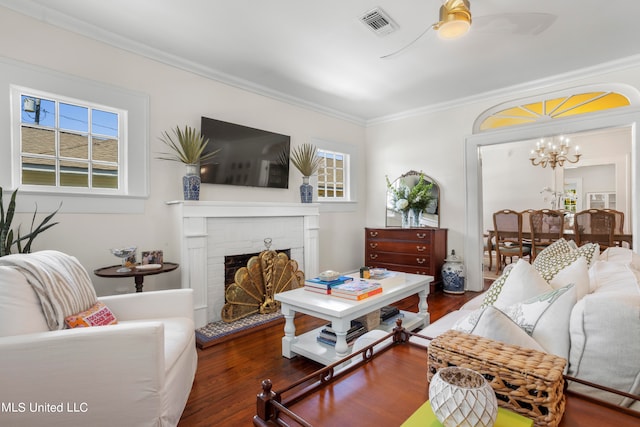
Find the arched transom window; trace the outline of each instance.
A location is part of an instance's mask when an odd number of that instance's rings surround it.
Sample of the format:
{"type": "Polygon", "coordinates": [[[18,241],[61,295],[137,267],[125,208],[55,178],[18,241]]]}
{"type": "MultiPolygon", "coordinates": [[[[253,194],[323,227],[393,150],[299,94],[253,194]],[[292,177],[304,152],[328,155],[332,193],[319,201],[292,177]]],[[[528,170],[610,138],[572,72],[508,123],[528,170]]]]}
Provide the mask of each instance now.
{"type": "Polygon", "coordinates": [[[540,97],[523,99],[501,104],[486,111],[480,115],[474,124],[474,133],[489,130],[518,125],[529,124],[541,121],[551,120],[627,106],[637,103],[639,99],[637,90],[625,85],[607,85],[572,88],[571,90],[544,95],[540,97]]]}

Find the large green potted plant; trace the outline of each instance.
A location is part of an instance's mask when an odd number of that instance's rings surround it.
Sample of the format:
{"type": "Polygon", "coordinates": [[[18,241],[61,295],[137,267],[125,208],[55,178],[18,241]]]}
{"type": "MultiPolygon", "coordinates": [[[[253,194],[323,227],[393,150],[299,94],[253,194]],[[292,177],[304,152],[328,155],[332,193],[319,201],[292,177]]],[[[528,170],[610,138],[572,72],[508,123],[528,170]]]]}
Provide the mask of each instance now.
{"type": "Polygon", "coordinates": [[[317,172],[322,163],[322,157],[318,156],[316,147],[313,144],[305,143],[294,148],[291,153],[291,163],[300,171],[303,176],[303,183],[300,187],[301,203],[311,203],[313,198],[313,188],[309,183],[309,177],[317,172]]]}
{"type": "Polygon", "coordinates": [[[12,222],[14,217],[18,188],[13,192],[6,210],[5,209],[3,199],[3,190],[0,186],[0,257],[11,254],[15,245],[18,253],[30,253],[32,244],[35,238],[40,234],[58,223],[49,223],[60,208],[57,209],[52,213],[45,217],[39,225],[35,226],[35,222],[37,213],[37,205],[34,212],[29,233],[21,236],[20,224],[14,233],[12,226],[12,222]]]}
{"type": "Polygon", "coordinates": [[[199,168],[201,164],[208,163],[217,155],[220,150],[213,150],[205,153],[204,150],[210,142],[197,129],[185,125],[184,130],[177,126],[170,132],[164,131],[159,139],[172,151],[168,153],[160,153],[159,159],[180,162],[186,164],[186,173],[183,177],[184,200],[199,200],[199,196],[201,180],[200,179],[199,168]]]}

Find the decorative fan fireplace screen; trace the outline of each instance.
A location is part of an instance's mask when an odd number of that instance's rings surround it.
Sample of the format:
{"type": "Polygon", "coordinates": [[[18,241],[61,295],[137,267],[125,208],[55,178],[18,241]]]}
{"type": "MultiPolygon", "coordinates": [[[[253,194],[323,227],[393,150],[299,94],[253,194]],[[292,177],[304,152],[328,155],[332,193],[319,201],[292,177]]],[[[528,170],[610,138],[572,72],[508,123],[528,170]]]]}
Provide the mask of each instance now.
{"type": "Polygon", "coordinates": [[[247,266],[239,269],[235,275],[235,282],[227,287],[225,294],[226,301],[221,314],[222,320],[226,322],[232,322],[256,313],[265,314],[276,312],[280,307],[280,303],[274,300],[274,294],[301,287],[304,282],[304,273],[298,269],[298,263],[294,260],[290,260],[285,253],[278,253],[272,250],[266,250],[248,260],[247,266]]]}

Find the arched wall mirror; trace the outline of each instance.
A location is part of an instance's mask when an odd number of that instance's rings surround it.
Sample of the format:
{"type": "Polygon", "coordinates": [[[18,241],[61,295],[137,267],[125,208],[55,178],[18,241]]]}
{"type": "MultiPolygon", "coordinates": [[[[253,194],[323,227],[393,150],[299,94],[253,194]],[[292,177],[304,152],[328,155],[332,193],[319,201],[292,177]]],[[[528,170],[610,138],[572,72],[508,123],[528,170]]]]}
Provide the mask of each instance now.
{"type": "MultiPolygon", "coordinates": [[[[483,169],[491,167],[483,163],[489,152],[497,152],[504,157],[504,162],[516,162],[515,153],[531,151],[531,143],[542,137],[584,133],[605,135],[609,130],[626,132],[630,149],[627,162],[616,162],[615,180],[622,176],[625,181],[616,183],[616,195],[620,192],[621,198],[617,203],[623,203],[629,209],[625,219],[625,225],[633,236],[633,240],[637,242],[638,222],[638,203],[637,190],[640,186],[640,176],[637,172],[637,166],[640,156],[638,131],[637,127],[640,122],[640,109],[630,108],[623,112],[605,112],[579,118],[562,120],[557,122],[541,123],[472,135],[466,139],[465,151],[466,191],[466,205],[465,262],[467,270],[466,283],[469,290],[479,291],[483,289],[482,259],[483,255],[483,234],[486,229],[485,199],[484,194],[488,184],[483,183],[483,169]]],[[[509,200],[511,204],[522,202],[522,191],[514,191],[510,186],[513,181],[509,177],[505,167],[505,173],[499,181],[495,178],[492,190],[498,186],[498,193],[505,195],[511,193],[509,200]]],[[[540,167],[534,167],[529,160],[524,159],[519,174],[534,182],[537,176],[546,172],[540,167]]],[[[609,159],[616,157],[607,152],[606,158],[601,154],[599,159],[584,159],[574,166],[588,166],[612,163],[609,159]]],[[[550,186],[554,181],[564,186],[565,176],[558,177],[561,171],[556,168],[555,174],[539,180],[536,188],[543,189],[546,181],[550,186]]],[[[607,146],[606,136],[601,136],[601,146],[607,146]]],[[[565,169],[562,174],[572,174],[565,169]]],[[[634,243],[634,251],[639,246],[634,243]]]]}
{"type": "MultiPolygon", "coordinates": [[[[431,194],[433,199],[427,206],[420,216],[419,226],[426,227],[439,227],[440,223],[439,219],[440,211],[440,192],[439,187],[435,180],[424,173],[411,170],[400,176],[394,180],[390,181],[391,186],[396,189],[404,185],[410,190],[419,182],[421,174],[426,184],[433,184],[431,188],[431,194]]],[[[395,209],[393,192],[388,188],[386,200],[386,227],[402,227],[402,214],[395,209]]]]}

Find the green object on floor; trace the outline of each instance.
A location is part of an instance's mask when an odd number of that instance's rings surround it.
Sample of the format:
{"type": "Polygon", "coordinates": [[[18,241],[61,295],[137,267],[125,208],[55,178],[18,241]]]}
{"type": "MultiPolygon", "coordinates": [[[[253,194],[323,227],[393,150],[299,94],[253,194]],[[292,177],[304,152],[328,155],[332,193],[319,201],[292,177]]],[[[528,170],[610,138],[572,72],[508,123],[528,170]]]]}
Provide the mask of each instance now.
{"type": "MultiPolygon", "coordinates": [[[[429,401],[427,401],[422,405],[400,426],[403,427],[443,427],[433,412],[429,401]]],[[[533,427],[533,420],[506,409],[499,407],[496,422],[494,427],[533,427]]]]}

